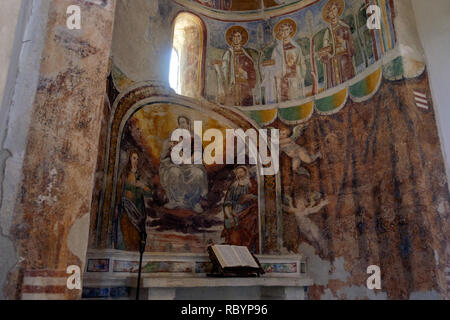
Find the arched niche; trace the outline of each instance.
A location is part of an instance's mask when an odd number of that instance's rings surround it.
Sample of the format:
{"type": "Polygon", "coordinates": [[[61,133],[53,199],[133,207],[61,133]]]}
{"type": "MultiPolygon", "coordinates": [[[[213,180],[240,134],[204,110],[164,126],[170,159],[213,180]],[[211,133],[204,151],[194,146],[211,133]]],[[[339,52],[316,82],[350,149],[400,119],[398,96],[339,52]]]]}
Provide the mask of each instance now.
{"type": "Polygon", "coordinates": [[[148,244],[147,252],[180,253],[203,253],[207,244],[227,242],[233,237],[232,244],[250,245],[255,253],[278,252],[281,235],[281,215],[278,204],[280,195],[277,188],[279,176],[262,176],[259,163],[254,167],[247,165],[247,172],[253,191],[255,214],[245,222],[254,229],[251,241],[240,233],[233,235],[227,234],[223,203],[227,194],[235,181],[237,165],[217,165],[205,166],[208,189],[206,194],[202,196],[201,210],[195,210],[195,206],[170,208],[165,206],[170,202],[169,191],[161,182],[161,155],[164,143],[170,136],[172,130],[177,128],[180,115],[193,121],[198,120],[203,121],[204,131],[209,128],[216,128],[222,131],[229,129],[259,129],[259,126],[235,109],[229,109],[206,102],[178,96],[152,82],[137,83],[120,95],[114,104],[110,120],[105,161],[105,174],[100,198],[98,226],[96,234],[97,248],[110,248],[128,251],[135,251],[137,247],[129,246],[119,238],[123,236],[120,207],[124,188],[124,173],[134,151],[138,157],[136,181],[140,181],[153,192],[143,203],[149,217],[147,221],[148,244]]]}
{"type": "Polygon", "coordinates": [[[194,98],[198,98],[204,96],[205,78],[205,64],[206,54],[207,32],[205,24],[199,16],[189,12],[180,12],[175,18],[173,22],[173,49],[176,53],[178,68],[178,78],[177,93],[181,95],[194,98]]]}

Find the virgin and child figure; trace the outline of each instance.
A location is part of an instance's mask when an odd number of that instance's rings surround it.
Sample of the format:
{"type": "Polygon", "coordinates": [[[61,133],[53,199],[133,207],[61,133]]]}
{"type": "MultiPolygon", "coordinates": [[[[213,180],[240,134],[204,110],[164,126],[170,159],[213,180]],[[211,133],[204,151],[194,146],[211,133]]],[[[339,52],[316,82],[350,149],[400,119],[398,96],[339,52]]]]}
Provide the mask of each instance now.
{"type": "Polygon", "coordinates": [[[276,103],[298,99],[305,97],[304,86],[304,79],[306,72],[306,66],[301,47],[294,41],[294,37],[297,32],[297,24],[291,19],[283,19],[274,27],[274,32],[277,42],[272,54],[271,60],[263,62],[263,69],[264,79],[262,85],[265,89],[265,99],[266,103],[276,103]]]}
{"type": "MultiPolygon", "coordinates": [[[[208,191],[208,181],[206,169],[203,164],[182,164],[180,165],[174,164],[171,157],[172,149],[179,142],[172,142],[170,137],[164,141],[160,157],[160,166],[159,170],[160,182],[169,201],[164,206],[168,210],[179,209],[193,210],[197,213],[202,213],[203,209],[201,205],[201,200],[207,197],[208,191]]],[[[192,139],[194,139],[194,134],[192,133],[190,120],[183,115],[178,118],[178,128],[187,130],[191,132],[192,139]]]]}

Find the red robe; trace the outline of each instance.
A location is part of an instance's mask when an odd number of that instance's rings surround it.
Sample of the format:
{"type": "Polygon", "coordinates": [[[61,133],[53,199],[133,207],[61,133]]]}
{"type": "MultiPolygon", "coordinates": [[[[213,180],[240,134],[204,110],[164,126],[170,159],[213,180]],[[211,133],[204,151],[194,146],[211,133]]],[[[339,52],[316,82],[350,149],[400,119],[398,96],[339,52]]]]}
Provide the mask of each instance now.
{"type": "Polygon", "coordinates": [[[234,50],[234,59],[230,59],[229,64],[234,63],[233,68],[231,68],[231,65],[227,67],[228,71],[227,79],[233,79],[234,84],[229,84],[229,95],[228,99],[232,99],[229,104],[240,106],[249,106],[253,105],[253,90],[256,85],[256,70],[253,61],[248,53],[244,51],[244,47],[240,50],[234,50]],[[240,77],[238,70],[241,69],[245,71],[248,77],[244,78],[240,77]],[[234,69],[234,75],[230,72],[234,69]]]}
{"type": "MultiPolygon", "coordinates": [[[[257,187],[256,183],[251,179],[251,186],[246,195],[254,195],[255,199],[247,203],[248,207],[240,212],[236,213],[236,219],[237,225],[231,226],[225,224],[222,234],[227,244],[234,245],[247,246],[253,253],[258,253],[259,249],[259,227],[258,214],[257,187]]],[[[245,205],[244,194],[242,194],[238,201],[241,205],[245,205]]]]}
{"type": "Polygon", "coordinates": [[[325,52],[329,54],[321,57],[321,61],[324,63],[326,76],[327,88],[331,88],[349,80],[355,76],[355,70],[352,59],[355,53],[353,42],[353,39],[350,27],[341,21],[335,26],[328,27],[329,40],[329,44],[320,51],[325,52]]]}

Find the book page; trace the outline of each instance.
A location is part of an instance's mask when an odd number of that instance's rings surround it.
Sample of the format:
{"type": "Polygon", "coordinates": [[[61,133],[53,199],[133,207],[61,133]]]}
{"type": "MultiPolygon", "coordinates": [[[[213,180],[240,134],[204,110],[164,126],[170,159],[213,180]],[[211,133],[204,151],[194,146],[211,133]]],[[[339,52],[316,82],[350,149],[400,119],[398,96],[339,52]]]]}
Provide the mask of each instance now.
{"type": "Polygon", "coordinates": [[[232,246],[234,252],[238,258],[241,266],[246,266],[250,267],[259,268],[259,267],[255,260],[249,251],[247,247],[243,246],[232,246]]]}
{"type": "Polygon", "coordinates": [[[231,246],[227,245],[213,245],[212,248],[222,267],[232,267],[241,266],[241,264],[238,258],[238,257],[233,250],[231,246]]]}

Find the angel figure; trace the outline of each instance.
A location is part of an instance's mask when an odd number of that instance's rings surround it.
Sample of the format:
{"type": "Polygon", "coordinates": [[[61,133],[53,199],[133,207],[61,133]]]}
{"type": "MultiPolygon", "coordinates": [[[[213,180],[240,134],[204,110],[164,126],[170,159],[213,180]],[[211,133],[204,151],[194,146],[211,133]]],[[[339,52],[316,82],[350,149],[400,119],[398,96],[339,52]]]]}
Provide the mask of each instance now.
{"type": "Polygon", "coordinates": [[[285,128],[280,129],[280,151],[285,153],[287,155],[292,159],[292,170],[300,175],[310,176],[309,171],[303,167],[301,167],[301,163],[303,162],[307,164],[310,164],[316,161],[317,159],[322,158],[321,152],[312,155],[303,147],[297,144],[296,141],[304,132],[308,125],[306,124],[302,124],[295,127],[291,136],[289,136],[291,129],[285,128]]]}
{"type": "Polygon", "coordinates": [[[320,199],[321,197],[320,193],[312,193],[309,197],[309,203],[307,207],[306,200],[302,197],[296,199],[296,204],[294,207],[292,198],[288,196],[285,196],[285,201],[289,205],[283,204],[283,210],[288,213],[295,215],[298,227],[303,236],[309,241],[313,243],[317,243],[321,249],[324,249],[326,245],[326,242],[324,238],[320,233],[319,229],[317,226],[308,216],[312,214],[317,213],[324,207],[329,204],[328,200],[320,199]]]}

